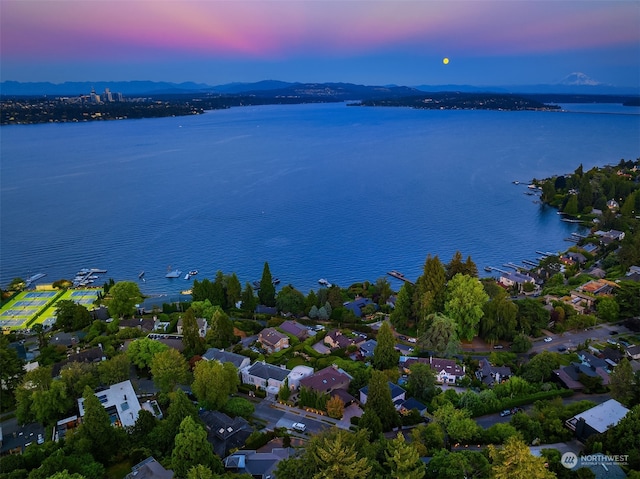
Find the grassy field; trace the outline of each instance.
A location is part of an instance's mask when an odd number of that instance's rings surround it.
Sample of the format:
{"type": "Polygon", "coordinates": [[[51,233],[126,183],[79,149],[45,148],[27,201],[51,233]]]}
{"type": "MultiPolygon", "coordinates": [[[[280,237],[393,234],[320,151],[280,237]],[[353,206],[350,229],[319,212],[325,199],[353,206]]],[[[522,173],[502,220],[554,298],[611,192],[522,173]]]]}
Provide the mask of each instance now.
{"type": "Polygon", "coordinates": [[[25,291],[20,293],[0,308],[0,327],[4,333],[6,331],[27,329],[36,324],[52,325],[55,321],[56,303],[61,300],[71,300],[90,308],[97,296],[98,289],[76,289],[67,291],[49,290],[25,291]]]}

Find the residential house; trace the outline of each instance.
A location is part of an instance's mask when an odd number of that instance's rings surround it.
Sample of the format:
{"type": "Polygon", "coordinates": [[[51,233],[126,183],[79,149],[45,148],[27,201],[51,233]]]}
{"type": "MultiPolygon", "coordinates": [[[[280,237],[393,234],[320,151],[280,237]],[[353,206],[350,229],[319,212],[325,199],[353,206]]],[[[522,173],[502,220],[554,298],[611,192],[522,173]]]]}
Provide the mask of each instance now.
{"type": "Polygon", "coordinates": [[[358,297],[352,301],[346,302],[343,306],[347,309],[354,313],[355,317],[362,318],[364,314],[363,311],[366,306],[372,304],[377,311],[377,305],[370,298],[358,297]]]}
{"type": "Polygon", "coordinates": [[[328,393],[337,389],[348,389],[350,383],[352,379],[350,375],[340,368],[335,365],[332,365],[318,371],[311,375],[300,380],[300,387],[305,387],[316,392],[323,393],[328,393]]]}
{"type": "Polygon", "coordinates": [[[596,433],[600,434],[604,433],[613,426],[617,425],[619,421],[625,417],[629,410],[620,403],[614,399],[610,399],[567,420],[565,424],[568,428],[574,432],[578,440],[585,442],[588,437],[596,433]]]}
{"type": "Polygon", "coordinates": [[[241,370],[242,382],[245,384],[251,384],[266,391],[269,398],[275,398],[291,371],[282,366],[277,366],[266,363],[263,361],[258,361],[251,365],[241,370]]]}
{"type": "Polygon", "coordinates": [[[173,479],[174,475],[174,471],[165,469],[152,455],[146,459],[132,467],[132,472],[126,475],[124,479],[173,479]]]}
{"type": "Polygon", "coordinates": [[[400,358],[400,365],[405,373],[410,373],[410,368],[412,364],[417,363],[428,364],[434,372],[437,382],[443,384],[453,384],[458,380],[465,376],[465,367],[457,364],[455,360],[431,357],[427,358],[418,358],[402,356],[400,358]]]}
{"type": "Polygon", "coordinates": [[[635,346],[631,346],[626,349],[626,354],[630,359],[635,360],[640,360],[640,345],[633,345],[635,346]]]}
{"type": "MultiPolygon", "coordinates": [[[[198,333],[200,337],[204,338],[209,328],[208,321],[204,318],[196,318],[197,325],[198,329],[198,333]]],[[[177,334],[183,335],[183,319],[179,318],[177,325],[177,334]]]]}
{"type": "Polygon", "coordinates": [[[324,338],[324,343],[328,346],[333,349],[344,349],[351,345],[354,345],[364,341],[364,338],[357,336],[355,338],[346,336],[341,331],[336,329],[328,332],[324,338]]]}
{"type": "Polygon", "coordinates": [[[155,320],[151,318],[144,318],[137,318],[123,319],[119,320],[118,325],[120,330],[127,328],[134,328],[139,330],[145,333],[149,333],[153,331],[155,327],[155,320]]]}
{"type": "Polygon", "coordinates": [[[219,411],[200,410],[198,414],[200,418],[203,422],[207,431],[207,439],[212,446],[214,453],[220,457],[225,457],[232,450],[242,448],[253,431],[253,429],[245,419],[240,416],[233,418],[219,411]]]}
{"type": "Polygon", "coordinates": [[[274,476],[274,472],[279,462],[284,459],[287,459],[295,454],[294,450],[290,448],[274,448],[269,452],[260,452],[253,450],[241,450],[237,451],[225,458],[223,462],[225,469],[237,474],[247,474],[256,479],[272,479],[274,476]]]}
{"type": "Polygon", "coordinates": [[[222,363],[231,363],[239,370],[240,370],[250,365],[250,358],[242,355],[216,348],[209,348],[202,356],[203,359],[210,361],[216,360],[222,363]]]}
{"type": "Polygon", "coordinates": [[[303,325],[294,320],[285,320],[279,327],[279,329],[286,333],[296,337],[301,341],[304,341],[309,335],[309,330],[303,325]]]}
{"type": "Polygon", "coordinates": [[[427,413],[427,406],[422,403],[414,398],[409,398],[400,404],[399,411],[400,413],[405,415],[410,413],[413,409],[417,410],[420,415],[423,416],[427,413]]]}
{"type": "Polygon", "coordinates": [[[377,345],[377,341],[373,339],[369,339],[359,344],[359,352],[363,358],[369,358],[373,357],[374,350],[377,345]]]}
{"type": "Polygon", "coordinates": [[[285,334],[280,332],[273,328],[265,328],[259,333],[258,337],[258,341],[265,350],[270,353],[273,353],[289,347],[289,337],[285,334]]]}
{"type": "Polygon", "coordinates": [[[397,343],[394,345],[394,349],[399,352],[401,356],[407,356],[411,354],[414,350],[414,347],[406,345],[402,343],[397,343]]]}
{"type": "Polygon", "coordinates": [[[293,368],[290,373],[288,377],[288,383],[291,390],[298,390],[300,383],[303,379],[308,377],[314,374],[314,370],[311,366],[299,365],[293,368]]]}
{"type": "Polygon", "coordinates": [[[73,363],[81,363],[86,364],[97,363],[106,360],[106,355],[100,347],[96,347],[81,351],[77,347],[76,353],[68,355],[67,359],[54,364],[52,368],[52,377],[58,377],[61,371],[66,366],[73,363]]]}
{"type": "Polygon", "coordinates": [[[600,242],[603,244],[610,244],[616,241],[621,241],[625,238],[625,233],[621,231],[616,230],[612,230],[606,231],[607,232],[600,230],[593,233],[600,238],[600,242]]]}
{"type": "Polygon", "coordinates": [[[256,314],[260,314],[274,316],[277,314],[277,308],[275,307],[270,307],[263,305],[257,305],[255,311],[256,314]]]}
{"type": "Polygon", "coordinates": [[[17,425],[13,433],[3,435],[9,431],[3,431],[0,425],[0,455],[3,456],[13,454],[22,454],[27,447],[37,443],[38,436],[44,437],[45,429],[40,423],[32,423],[26,424],[23,426],[17,425]]]}
{"type": "MultiPolygon", "coordinates": [[[[388,384],[390,391],[392,400],[396,408],[396,409],[400,409],[401,405],[405,402],[406,398],[406,391],[401,387],[389,381],[388,384]]],[[[360,389],[360,402],[363,406],[366,404],[368,392],[368,385],[360,389]]]]}
{"type": "Polygon", "coordinates": [[[506,366],[493,366],[488,360],[484,359],[479,361],[479,368],[476,372],[476,377],[486,385],[491,386],[498,384],[508,379],[512,374],[511,369],[506,366]]]}
{"type": "Polygon", "coordinates": [[[575,391],[580,391],[585,387],[580,380],[583,376],[594,378],[598,376],[602,378],[602,384],[606,386],[609,382],[609,374],[601,367],[592,366],[585,363],[580,363],[574,362],[569,365],[554,371],[559,382],[560,382],[566,387],[575,391]]]}
{"type": "MultiPolygon", "coordinates": [[[[104,388],[96,390],[95,394],[109,415],[112,425],[127,427],[134,425],[142,408],[139,402],[130,379],[110,386],[109,388],[104,388]]],[[[78,404],[80,417],[84,417],[85,412],[84,407],[84,398],[78,398],[78,404]]]]}
{"type": "Polygon", "coordinates": [[[528,283],[534,285],[535,285],[535,280],[530,276],[517,272],[505,272],[500,274],[499,283],[506,287],[516,287],[520,292],[524,287],[524,285],[528,283]]]}
{"type": "Polygon", "coordinates": [[[577,290],[580,292],[590,294],[596,296],[600,296],[609,295],[613,292],[614,288],[618,287],[617,283],[603,279],[595,279],[597,280],[592,280],[578,287],[577,290]]]}
{"type": "Polygon", "coordinates": [[[587,243],[585,244],[578,247],[589,254],[594,254],[598,251],[599,247],[595,244],[591,243],[587,243]]]}

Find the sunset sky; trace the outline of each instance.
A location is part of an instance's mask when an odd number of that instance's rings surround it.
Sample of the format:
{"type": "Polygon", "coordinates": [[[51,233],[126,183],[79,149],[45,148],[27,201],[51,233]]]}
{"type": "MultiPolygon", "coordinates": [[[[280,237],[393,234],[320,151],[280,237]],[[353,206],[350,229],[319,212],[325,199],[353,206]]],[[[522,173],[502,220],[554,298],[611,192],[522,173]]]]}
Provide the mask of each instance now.
{"type": "Polygon", "coordinates": [[[440,84],[502,85],[556,83],[571,72],[582,72],[602,83],[627,87],[640,85],[640,3],[636,0],[620,1],[560,0],[442,1],[420,0],[259,0],[0,0],[0,80],[65,82],[146,80],[180,82],[191,81],[213,85],[234,82],[250,82],[268,79],[307,82],[349,82],[367,84],[435,85],[440,84]],[[446,66],[442,60],[447,56],[451,60],[446,66]]]}

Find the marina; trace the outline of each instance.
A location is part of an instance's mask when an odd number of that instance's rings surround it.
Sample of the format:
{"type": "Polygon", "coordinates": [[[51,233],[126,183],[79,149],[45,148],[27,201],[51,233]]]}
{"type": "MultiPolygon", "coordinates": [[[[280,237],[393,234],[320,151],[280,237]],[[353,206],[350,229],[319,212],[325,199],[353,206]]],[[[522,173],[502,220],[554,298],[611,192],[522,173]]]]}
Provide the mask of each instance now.
{"type": "Polygon", "coordinates": [[[99,277],[98,275],[104,274],[108,273],[106,269],[90,268],[92,269],[84,268],[77,272],[73,280],[73,288],[88,286],[94,283],[99,277]]]}

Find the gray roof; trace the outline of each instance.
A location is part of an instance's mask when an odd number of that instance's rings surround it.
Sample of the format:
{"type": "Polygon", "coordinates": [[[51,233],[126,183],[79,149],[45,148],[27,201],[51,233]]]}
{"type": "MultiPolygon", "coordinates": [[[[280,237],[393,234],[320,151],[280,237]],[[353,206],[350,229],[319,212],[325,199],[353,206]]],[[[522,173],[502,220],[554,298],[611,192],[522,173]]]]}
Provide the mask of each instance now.
{"type": "Polygon", "coordinates": [[[132,472],[127,475],[124,479],[172,479],[175,473],[171,470],[167,470],[151,456],[131,468],[132,472]]]}
{"type": "Polygon", "coordinates": [[[225,351],[217,348],[211,348],[205,352],[202,357],[207,360],[211,361],[216,360],[222,363],[228,362],[232,363],[235,367],[239,369],[242,365],[248,358],[242,355],[230,352],[225,351]]]}
{"type": "Polygon", "coordinates": [[[259,377],[266,380],[271,379],[275,379],[279,381],[283,381],[288,376],[291,371],[287,369],[283,368],[259,361],[257,361],[249,368],[248,373],[253,376],[259,377]]]}
{"type": "Polygon", "coordinates": [[[578,420],[583,419],[585,423],[600,433],[604,433],[611,427],[615,426],[621,419],[625,417],[629,410],[620,403],[614,399],[611,399],[573,417],[578,420]]]}

